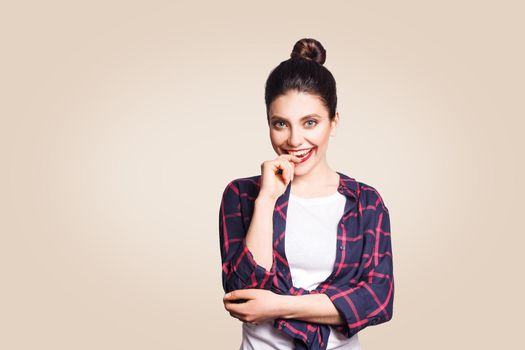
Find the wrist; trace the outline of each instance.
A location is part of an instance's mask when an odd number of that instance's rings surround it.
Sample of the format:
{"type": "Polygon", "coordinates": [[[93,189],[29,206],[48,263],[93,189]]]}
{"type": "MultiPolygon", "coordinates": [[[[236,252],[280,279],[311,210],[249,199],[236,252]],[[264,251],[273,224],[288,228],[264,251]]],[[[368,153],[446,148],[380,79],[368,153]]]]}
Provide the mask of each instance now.
{"type": "Polygon", "coordinates": [[[282,299],[281,304],[280,302],[281,307],[280,312],[280,318],[287,319],[295,318],[297,315],[298,304],[299,300],[298,296],[288,295],[281,295],[282,299]]]}
{"type": "Polygon", "coordinates": [[[277,200],[277,198],[272,197],[272,196],[260,193],[257,197],[255,201],[256,204],[260,205],[264,205],[275,206],[275,204],[277,200]]]}

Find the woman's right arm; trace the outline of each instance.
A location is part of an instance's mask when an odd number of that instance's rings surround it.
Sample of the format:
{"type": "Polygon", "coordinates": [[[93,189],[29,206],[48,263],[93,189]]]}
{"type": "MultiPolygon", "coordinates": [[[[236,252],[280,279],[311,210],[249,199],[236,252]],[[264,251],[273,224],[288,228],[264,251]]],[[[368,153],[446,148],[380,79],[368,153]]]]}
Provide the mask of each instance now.
{"type": "Polygon", "coordinates": [[[255,201],[254,212],[246,237],[246,245],[259,265],[263,266],[266,270],[270,271],[273,264],[273,215],[276,199],[266,196],[258,196],[255,201]]]}
{"type": "Polygon", "coordinates": [[[247,233],[243,221],[240,203],[240,187],[236,181],[231,181],[224,191],[221,203],[219,217],[219,226],[222,266],[222,280],[224,292],[228,292],[239,289],[251,288],[270,289],[274,272],[270,272],[273,262],[273,253],[272,242],[273,222],[272,218],[275,202],[266,197],[258,197],[255,202],[254,212],[247,233]]]}
{"type": "Polygon", "coordinates": [[[224,292],[228,292],[238,289],[252,288],[271,289],[272,279],[275,273],[272,269],[273,263],[273,212],[277,199],[285,190],[287,185],[293,178],[293,161],[297,162],[300,158],[290,155],[281,155],[277,159],[263,162],[261,166],[262,175],[261,182],[261,188],[255,201],[253,215],[247,230],[243,221],[240,202],[241,190],[237,180],[230,182],[223,193],[219,216],[219,226],[222,266],[222,279],[224,292]],[[282,169],[282,174],[278,174],[278,169],[282,169]]]}

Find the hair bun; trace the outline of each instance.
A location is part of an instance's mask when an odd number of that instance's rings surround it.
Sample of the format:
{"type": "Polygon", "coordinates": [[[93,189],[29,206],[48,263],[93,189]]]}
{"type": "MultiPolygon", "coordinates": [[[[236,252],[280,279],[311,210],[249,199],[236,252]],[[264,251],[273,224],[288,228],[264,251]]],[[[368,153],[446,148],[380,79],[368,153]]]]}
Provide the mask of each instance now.
{"type": "Polygon", "coordinates": [[[311,60],[323,65],[326,59],[326,51],[320,42],[312,38],[303,38],[296,42],[293,48],[290,58],[301,58],[311,60]]]}

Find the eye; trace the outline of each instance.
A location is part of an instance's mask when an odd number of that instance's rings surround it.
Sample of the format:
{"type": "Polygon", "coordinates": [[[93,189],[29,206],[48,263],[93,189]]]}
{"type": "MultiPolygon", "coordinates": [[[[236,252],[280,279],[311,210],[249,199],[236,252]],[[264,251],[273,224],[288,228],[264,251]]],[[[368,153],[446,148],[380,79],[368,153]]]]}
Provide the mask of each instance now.
{"type": "Polygon", "coordinates": [[[272,124],[278,128],[282,128],[277,126],[279,124],[284,124],[284,122],[282,121],[277,121],[272,124]]]}
{"type": "Polygon", "coordinates": [[[313,122],[310,124],[307,125],[309,126],[313,126],[317,125],[317,121],[312,119],[309,120],[305,123],[313,122]]]}

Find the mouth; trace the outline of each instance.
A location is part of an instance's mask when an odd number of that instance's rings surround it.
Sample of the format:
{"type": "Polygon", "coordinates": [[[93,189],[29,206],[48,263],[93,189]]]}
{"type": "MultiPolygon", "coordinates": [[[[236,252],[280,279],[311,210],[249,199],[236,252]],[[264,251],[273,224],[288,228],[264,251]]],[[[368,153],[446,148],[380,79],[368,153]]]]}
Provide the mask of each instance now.
{"type": "Polygon", "coordinates": [[[312,148],[299,151],[292,151],[285,150],[286,153],[294,155],[301,159],[300,163],[303,163],[309,159],[313,153],[313,152],[316,148],[317,147],[312,147],[312,148]]]}

